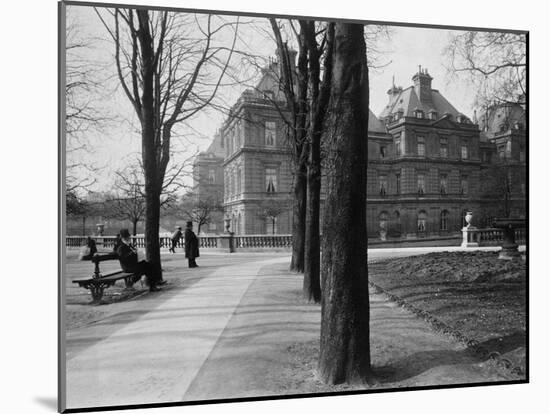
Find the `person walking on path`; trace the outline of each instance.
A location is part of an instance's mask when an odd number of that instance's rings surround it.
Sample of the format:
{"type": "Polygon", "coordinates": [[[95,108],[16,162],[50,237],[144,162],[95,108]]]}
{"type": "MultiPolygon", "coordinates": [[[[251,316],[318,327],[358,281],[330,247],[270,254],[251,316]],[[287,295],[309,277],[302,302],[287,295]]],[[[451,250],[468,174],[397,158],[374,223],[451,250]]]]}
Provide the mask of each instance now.
{"type": "Polygon", "coordinates": [[[179,226],[177,226],[175,231],[172,236],[171,241],[172,244],[170,249],[169,250],[170,252],[175,253],[175,248],[177,245],[182,236],[182,228],[179,226]]]}
{"type": "Polygon", "coordinates": [[[193,226],[191,221],[188,220],[184,237],[185,245],[185,256],[188,260],[188,264],[189,268],[194,268],[199,266],[196,263],[195,259],[200,256],[199,252],[198,239],[192,229],[193,226]]]}
{"type": "Polygon", "coordinates": [[[122,270],[128,272],[135,273],[137,277],[144,275],[146,276],[150,291],[157,291],[161,289],[157,287],[158,282],[157,278],[154,274],[153,268],[147,261],[143,260],[138,262],[138,256],[136,248],[131,243],[131,238],[128,229],[122,229],[120,232],[120,236],[121,240],[117,248],[116,254],[117,253],[122,270]]]}

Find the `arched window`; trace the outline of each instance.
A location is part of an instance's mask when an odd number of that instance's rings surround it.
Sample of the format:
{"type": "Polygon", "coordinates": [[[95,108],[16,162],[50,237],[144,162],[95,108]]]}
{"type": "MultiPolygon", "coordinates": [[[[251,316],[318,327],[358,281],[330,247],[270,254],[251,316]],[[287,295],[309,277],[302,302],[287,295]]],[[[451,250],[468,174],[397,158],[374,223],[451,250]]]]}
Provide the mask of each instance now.
{"type": "Polygon", "coordinates": [[[448,231],[449,229],[449,213],[447,210],[443,210],[440,214],[440,230],[443,231],[448,231]]]}
{"type": "Polygon", "coordinates": [[[423,210],[419,212],[417,220],[417,231],[420,233],[424,233],[426,232],[427,224],[427,216],[426,212],[423,210]]]}

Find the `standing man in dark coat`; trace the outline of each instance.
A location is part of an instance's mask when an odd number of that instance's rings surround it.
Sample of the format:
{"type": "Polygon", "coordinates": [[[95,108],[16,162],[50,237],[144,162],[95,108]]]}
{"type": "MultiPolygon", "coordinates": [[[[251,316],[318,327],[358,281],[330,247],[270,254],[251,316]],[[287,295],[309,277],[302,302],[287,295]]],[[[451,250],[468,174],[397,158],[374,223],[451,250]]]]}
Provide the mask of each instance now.
{"type": "Polygon", "coordinates": [[[144,260],[138,262],[138,256],[136,248],[131,243],[131,237],[129,231],[123,228],[120,232],[120,237],[121,239],[116,251],[122,270],[126,272],[135,273],[137,277],[144,275],[146,276],[150,291],[157,291],[161,289],[157,287],[158,282],[157,278],[154,274],[153,270],[150,264],[144,260]]]}
{"type": "Polygon", "coordinates": [[[188,264],[189,268],[199,267],[198,266],[195,261],[195,258],[200,256],[199,251],[198,239],[192,229],[193,226],[191,221],[188,220],[184,237],[185,243],[185,257],[188,258],[188,264]]]}
{"type": "Polygon", "coordinates": [[[178,226],[176,229],[176,230],[172,236],[171,241],[172,244],[170,249],[169,250],[170,252],[175,253],[175,248],[177,245],[182,236],[182,228],[178,226]]]}

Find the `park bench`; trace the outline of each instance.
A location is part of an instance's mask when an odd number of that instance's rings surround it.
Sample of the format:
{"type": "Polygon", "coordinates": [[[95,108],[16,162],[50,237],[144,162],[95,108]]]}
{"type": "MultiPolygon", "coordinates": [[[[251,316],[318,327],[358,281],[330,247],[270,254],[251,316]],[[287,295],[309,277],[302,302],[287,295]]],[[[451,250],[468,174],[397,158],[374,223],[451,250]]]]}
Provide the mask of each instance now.
{"type": "Polygon", "coordinates": [[[73,280],[73,282],[84,288],[89,289],[93,299],[92,303],[96,304],[100,303],[105,289],[114,285],[119,280],[124,280],[126,288],[130,288],[139,279],[139,275],[121,270],[105,274],[101,274],[99,263],[103,261],[119,259],[115,252],[110,254],[100,255],[96,255],[91,259],[94,264],[94,272],[91,278],[73,280]]]}

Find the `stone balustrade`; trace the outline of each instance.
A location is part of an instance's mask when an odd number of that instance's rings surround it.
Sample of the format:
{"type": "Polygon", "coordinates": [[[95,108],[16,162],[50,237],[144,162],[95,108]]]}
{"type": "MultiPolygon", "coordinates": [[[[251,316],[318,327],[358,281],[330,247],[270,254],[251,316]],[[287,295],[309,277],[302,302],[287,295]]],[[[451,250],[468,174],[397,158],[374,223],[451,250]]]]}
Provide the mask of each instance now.
{"type": "MultiPolygon", "coordinates": [[[[504,234],[502,229],[498,228],[486,228],[482,229],[478,228],[462,228],[463,238],[469,245],[465,247],[486,246],[497,246],[502,244],[504,240],[504,234]]],[[[518,228],[514,229],[516,242],[520,244],[526,244],[526,228],[518,228]]]]}
{"type": "MultiPolygon", "coordinates": [[[[222,235],[210,236],[198,236],[199,243],[199,247],[204,249],[217,248],[224,249],[231,247],[232,251],[240,248],[244,249],[253,248],[291,248],[292,244],[292,235],[243,235],[237,236],[227,233],[222,235]]],[[[98,246],[106,249],[113,248],[116,238],[115,236],[92,236],[98,246]]],[[[65,244],[67,248],[78,248],[86,243],[87,236],[66,236],[66,242],[65,244]]],[[[145,236],[132,236],[132,242],[139,248],[145,248],[145,236]]],[[[162,248],[167,248],[171,247],[171,236],[160,236],[159,241],[162,248]]],[[[176,246],[179,248],[184,248],[184,240],[182,237],[176,246]]]]}

